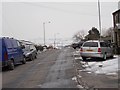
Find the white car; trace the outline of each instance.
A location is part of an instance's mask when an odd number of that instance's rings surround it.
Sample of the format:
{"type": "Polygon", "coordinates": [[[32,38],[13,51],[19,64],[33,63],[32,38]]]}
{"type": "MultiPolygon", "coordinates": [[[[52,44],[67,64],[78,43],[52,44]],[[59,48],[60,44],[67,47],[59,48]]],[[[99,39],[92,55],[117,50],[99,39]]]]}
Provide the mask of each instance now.
{"type": "Polygon", "coordinates": [[[113,57],[113,49],[110,45],[109,43],[103,41],[95,40],[92,40],[84,42],[80,50],[80,53],[83,60],[86,60],[86,58],[100,58],[104,60],[106,60],[107,57],[113,57]]]}

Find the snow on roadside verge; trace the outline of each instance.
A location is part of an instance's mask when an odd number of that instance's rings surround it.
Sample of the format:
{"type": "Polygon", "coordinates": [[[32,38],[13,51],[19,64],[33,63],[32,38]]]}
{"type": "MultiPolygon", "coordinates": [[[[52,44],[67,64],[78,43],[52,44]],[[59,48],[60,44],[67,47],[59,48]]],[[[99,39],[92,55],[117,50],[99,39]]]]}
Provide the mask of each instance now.
{"type": "Polygon", "coordinates": [[[82,66],[86,68],[86,71],[91,72],[93,72],[97,74],[101,74],[112,75],[116,75],[119,69],[118,68],[118,61],[119,59],[117,58],[120,58],[120,56],[115,56],[113,57],[115,58],[104,61],[100,62],[87,62],[86,64],[82,64],[84,65],[82,66]]]}

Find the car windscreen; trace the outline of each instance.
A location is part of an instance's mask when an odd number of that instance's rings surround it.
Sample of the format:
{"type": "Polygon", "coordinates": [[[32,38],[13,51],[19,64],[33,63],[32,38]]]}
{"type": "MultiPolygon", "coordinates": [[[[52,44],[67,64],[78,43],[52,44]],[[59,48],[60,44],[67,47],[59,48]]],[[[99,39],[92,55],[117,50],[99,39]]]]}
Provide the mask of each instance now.
{"type": "Polygon", "coordinates": [[[98,47],[98,42],[87,42],[85,43],[84,43],[83,47],[98,47]]]}

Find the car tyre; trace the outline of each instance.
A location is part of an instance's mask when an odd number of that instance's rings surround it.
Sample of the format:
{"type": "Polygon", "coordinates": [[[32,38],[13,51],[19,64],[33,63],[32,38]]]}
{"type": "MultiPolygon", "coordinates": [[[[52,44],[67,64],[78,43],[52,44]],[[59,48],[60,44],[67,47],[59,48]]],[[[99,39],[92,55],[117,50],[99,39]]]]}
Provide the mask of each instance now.
{"type": "Polygon", "coordinates": [[[15,61],[11,60],[8,66],[9,70],[14,70],[15,66],[14,68],[14,62],[15,61]]]}
{"type": "Polygon", "coordinates": [[[35,59],[37,59],[37,56],[35,54],[35,59]]]}
{"type": "Polygon", "coordinates": [[[111,55],[110,58],[113,58],[115,56],[111,55]]]}
{"type": "Polygon", "coordinates": [[[32,55],[30,57],[31,62],[32,60],[33,62],[33,58],[34,59],[32,55]]]}
{"type": "Polygon", "coordinates": [[[22,64],[26,64],[26,58],[24,56],[22,63],[22,64]]]}
{"type": "Polygon", "coordinates": [[[106,60],[107,58],[107,53],[104,53],[103,56],[103,60],[106,60]]]}
{"type": "Polygon", "coordinates": [[[83,61],[86,61],[86,57],[82,57],[83,61]]]}

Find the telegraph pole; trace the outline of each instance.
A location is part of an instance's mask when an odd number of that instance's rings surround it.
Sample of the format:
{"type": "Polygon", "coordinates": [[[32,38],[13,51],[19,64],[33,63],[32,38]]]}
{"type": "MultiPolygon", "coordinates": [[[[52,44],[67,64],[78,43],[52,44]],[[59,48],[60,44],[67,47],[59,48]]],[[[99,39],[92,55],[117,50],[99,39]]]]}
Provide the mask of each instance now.
{"type": "Polygon", "coordinates": [[[98,1],[98,7],[99,19],[99,24],[100,36],[100,41],[101,39],[101,15],[100,8],[100,4],[99,0],[98,1]]]}
{"type": "MultiPolygon", "coordinates": [[[[43,22],[43,27],[44,39],[44,47],[46,43],[46,36],[45,25],[47,23],[43,22]]],[[[50,23],[50,22],[51,21],[47,22],[50,23]]]]}
{"type": "Polygon", "coordinates": [[[43,28],[44,36],[44,47],[45,45],[45,21],[43,24],[43,28]]]}

